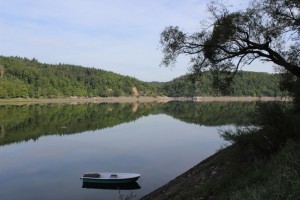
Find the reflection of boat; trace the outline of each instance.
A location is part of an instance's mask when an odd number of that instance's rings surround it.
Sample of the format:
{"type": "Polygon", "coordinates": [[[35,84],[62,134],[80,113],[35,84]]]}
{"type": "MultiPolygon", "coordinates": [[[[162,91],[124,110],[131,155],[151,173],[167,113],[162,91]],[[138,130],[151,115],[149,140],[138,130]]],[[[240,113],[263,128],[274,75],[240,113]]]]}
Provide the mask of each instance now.
{"type": "Polygon", "coordinates": [[[97,183],[83,182],[82,187],[83,188],[99,189],[103,189],[120,190],[134,190],[139,189],[141,188],[139,184],[137,182],[125,183],[97,183]]]}
{"type": "Polygon", "coordinates": [[[140,176],[140,174],[130,173],[112,173],[105,172],[101,173],[88,173],[84,174],[81,178],[83,181],[84,184],[85,182],[92,183],[108,183],[106,184],[115,183],[130,183],[134,182],[138,180],[140,176]]]}

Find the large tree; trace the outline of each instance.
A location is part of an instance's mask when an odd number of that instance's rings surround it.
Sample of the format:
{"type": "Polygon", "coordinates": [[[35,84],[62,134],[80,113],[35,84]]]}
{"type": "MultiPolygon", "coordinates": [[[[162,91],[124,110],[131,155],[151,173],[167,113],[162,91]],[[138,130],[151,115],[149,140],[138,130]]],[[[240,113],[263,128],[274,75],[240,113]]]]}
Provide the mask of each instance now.
{"type": "Polygon", "coordinates": [[[233,74],[244,65],[247,65],[258,59],[262,61],[272,62],[276,65],[287,71],[296,77],[300,77],[300,0],[257,0],[250,3],[247,9],[236,11],[231,11],[220,3],[212,2],[208,7],[212,17],[210,21],[203,26],[201,31],[190,34],[181,31],[179,27],[175,26],[166,27],[162,33],[160,42],[164,56],[161,65],[168,66],[172,65],[176,62],[176,58],[181,54],[190,56],[192,65],[191,70],[197,74],[206,71],[212,71],[215,75],[217,87],[221,88],[225,85],[224,81],[229,82],[233,74]]]}

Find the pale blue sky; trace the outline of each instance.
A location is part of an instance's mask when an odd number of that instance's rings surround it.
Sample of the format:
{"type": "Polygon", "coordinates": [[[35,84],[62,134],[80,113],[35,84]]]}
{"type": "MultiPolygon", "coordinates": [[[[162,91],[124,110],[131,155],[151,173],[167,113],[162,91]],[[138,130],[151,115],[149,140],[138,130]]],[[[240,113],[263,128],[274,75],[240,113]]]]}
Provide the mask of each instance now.
{"type": "MultiPolygon", "coordinates": [[[[159,40],[160,34],[167,25],[179,25],[184,31],[191,32],[199,30],[201,20],[208,18],[207,9],[208,0],[82,0],[63,0],[59,1],[47,0],[0,0],[0,55],[26,57],[30,59],[35,58],[41,62],[54,64],[61,63],[80,65],[88,67],[93,67],[115,72],[124,75],[129,75],[144,81],[167,81],[187,73],[188,59],[181,57],[174,68],[165,68],[159,66],[162,56],[159,46],[159,40]]],[[[245,6],[249,1],[230,0],[228,4],[235,6],[245,6]]],[[[272,72],[271,66],[262,67],[263,64],[258,64],[253,70],[272,72]]]]}

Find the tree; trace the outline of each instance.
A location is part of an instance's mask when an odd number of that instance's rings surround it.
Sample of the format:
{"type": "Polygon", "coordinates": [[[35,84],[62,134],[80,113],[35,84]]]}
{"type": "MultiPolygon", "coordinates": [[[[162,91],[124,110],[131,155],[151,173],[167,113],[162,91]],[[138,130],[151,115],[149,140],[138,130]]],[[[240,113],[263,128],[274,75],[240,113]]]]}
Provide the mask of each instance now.
{"type": "Polygon", "coordinates": [[[0,67],[0,78],[4,76],[4,68],[1,64],[0,67]]]}
{"type": "Polygon", "coordinates": [[[208,7],[212,17],[212,21],[211,26],[205,27],[203,24],[202,31],[189,34],[182,31],[176,26],[169,26],[162,32],[160,42],[164,56],[161,65],[166,66],[171,66],[176,62],[176,58],[180,55],[187,55],[191,57],[191,68],[195,75],[205,71],[212,71],[214,75],[214,83],[217,88],[224,89],[222,87],[232,80],[232,76],[237,72],[240,67],[250,64],[255,60],[271,62],[281,67],[286,70],[294,76],[300,77],[300,0],[257,0],[250,3],[247,9],[239,11],[231,11],[223,5],[214,2],[210,3],[208,7]]]}

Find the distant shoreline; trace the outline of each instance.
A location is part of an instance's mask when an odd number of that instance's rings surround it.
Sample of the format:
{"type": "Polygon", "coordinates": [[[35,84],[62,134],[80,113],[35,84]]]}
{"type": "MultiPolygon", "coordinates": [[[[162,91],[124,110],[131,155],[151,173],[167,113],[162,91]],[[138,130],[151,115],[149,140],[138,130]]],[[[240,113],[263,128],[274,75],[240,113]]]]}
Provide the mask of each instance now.
{"type": "Polygon", "coordinates": [[[290,101],[291,98],[289,97],[261,97],[243,96],[216,96],[218,97],[210,96],[198,96],[196,97],[172,97],[171,96],[172,100],[179,101],[188,101],[203,102],[207,102],[218,101],[222,102],[227,101],[290,101]]]}
{"type": "Polygon", "coordinates": [[[207,102],[211,102],[215,101],[219,102],[242,101],[290,101],[291,98],[287,97],[259,97],[243,96],[239,97],[229,96],[225,96],[215,97],[211,96],[191,97],[176,97],[156,96],[158,97],[150,96],[140,96],[136,97],[130,96],[131,97],[124,96],[119,97],[90,97],[92,98],[80,97],[53,98],[20,98],[4,99],[0,99],[0,105],[9,104],[38,104],[67,103],[71,104],[90,103],[145,103],[158,102],[181,101],[207,102]]]}

